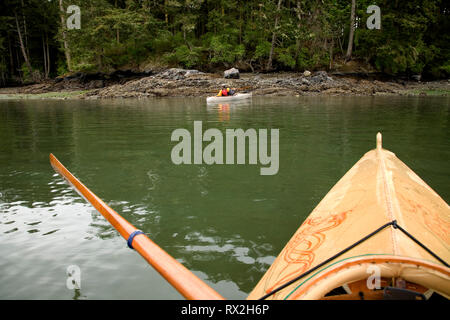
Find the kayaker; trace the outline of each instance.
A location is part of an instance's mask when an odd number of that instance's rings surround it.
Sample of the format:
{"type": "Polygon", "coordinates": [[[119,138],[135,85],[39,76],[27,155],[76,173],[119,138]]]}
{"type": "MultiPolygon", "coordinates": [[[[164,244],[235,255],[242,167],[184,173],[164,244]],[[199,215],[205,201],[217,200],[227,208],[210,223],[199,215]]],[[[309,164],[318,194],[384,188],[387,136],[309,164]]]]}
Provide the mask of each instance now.
{"type": "Polygon", "coordinates": [[[231,96],[235,94],[235,90],[233,89],[230,90],[230,88],[226,88],[221,89],[217,95],[218,96],[231,96]]]}

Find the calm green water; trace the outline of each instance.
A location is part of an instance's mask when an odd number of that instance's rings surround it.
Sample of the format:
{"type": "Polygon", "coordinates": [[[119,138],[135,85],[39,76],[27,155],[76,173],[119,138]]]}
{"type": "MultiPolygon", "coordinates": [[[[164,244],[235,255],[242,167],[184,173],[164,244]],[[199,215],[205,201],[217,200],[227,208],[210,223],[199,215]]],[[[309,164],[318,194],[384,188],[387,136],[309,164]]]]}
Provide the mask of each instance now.
{"type": "Polygon", "coordinates": [[[450,197],[450,98],[426,97],[396,98],[254,98],[251,104],[207,107],[203,99],[181,99],[102,101],[0,101],[0,299],[182,299],[136,252],[127,248],[126,243],[108,223],[52,170],[48,160],[49,153],[54,153],[65,166],[107,203],[172,255],[227,298],[238,299],[245,298],[304,219],[328,191],[364,153],[375,147],[375,135],[379,131],[383,132],[383,146],[394,152],[448,202],[450,197]],[[224,132],[226,128],[280,128],[280,169],[276,176],[263,176],[259,174],[260,165],[173,165],[169,156],[175,143],[170,141],[171,132],[179,127],[192,131],[194,120],[203,120],[203,128],[217,128],[224,132]],[[81,290],[66,289],[66,268],[75,264],[81,269],[81,290]]]}

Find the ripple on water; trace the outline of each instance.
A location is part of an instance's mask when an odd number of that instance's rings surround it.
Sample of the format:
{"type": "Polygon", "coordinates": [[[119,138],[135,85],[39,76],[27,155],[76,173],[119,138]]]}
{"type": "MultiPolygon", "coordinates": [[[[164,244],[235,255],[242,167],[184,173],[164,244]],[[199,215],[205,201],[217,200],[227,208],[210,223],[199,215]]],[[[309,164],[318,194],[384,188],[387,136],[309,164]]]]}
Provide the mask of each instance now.
{"type": "Polygon", "coordinates": [[[34,222],[24,223],[31,226],[37,225],[43,222],[41,221],[35,221],[37,222],[34,222]]]}
{"type": "Polygon", "coordinates": [[[7,234],[15,232],[19,230],[19,229],[15,227],[15,228],[5,231],[4,234],[7,234]]]}
{"type": "Polygon", "coordinates": [[[56,230],[52,230],[42,234],[44,236],[50,235],[60,230],[58,229],[54,229],[56,230]]]}
{"type": "Polygon", "coordinates": [[[286,233],[293,233],[303,217],[312,210],[336,181],[372,146],[375,132],[382,130],[392,149],[412,168],[444,198],[448,200],[448,153],[450,140],[448,132],[448,99],[384,99],[375,97],[377,108],[364,108],[362,99],[272,99],[267,97],[244,107],[231,108],[227,120],[216,112],[205,111],[204,105],[187,99],[149,100],[138,102],[82,102],[32,103],[24,101],[0,109],[12,111],[7,118],[0,116],[0,127],[6,135],[3,142],[14,152],[0,157],[0,298],[35,299],[68,299],[86,297],[97,299],[180,298],[170,286],[134,252],[126,247],[126,243],[109,224],[56,173],[52,171],[44,152],[57,152],[73,172],[99,192],[121,201],[111,203],[128,220],[146,232],[172,254],[227,298],[244,298],[271,264],[286,241],[286,233]],[[191,127],[194,120],[203,120],[211,126],[222,128],[249,128],[280,127],[284,134],[280,139],[280,171],[276,176],[262,178],[254,168],[227,166],[175,166],[170,162],[169,134],[176,128],[191,127]],[[78,293],[65,287],[67,266],[76,264],[82,269],[82,289],[78,293]],[[30,138],[29,121],[34,121],[40,133],[30,138]],[[398,103],[405,112],[401,113],[392,104],[398,103]]]}
{"type": "MultiPolygon", "coordinates": [[[[269,244],[258,244],[252,241],[245,241],[240,235],[236,234],[231,238],[223,239],[219,236],[205,236],[200,232],[197,231],[188,233],[184,237],[184,239],[188,244],[184,246],[177,246],[177,249],[181,252],[188,253],[189,260],[204,261],[213,261],[218,259],[218,257],[227,257],[226,259],[233,259],[238,262],[247,265],[251,265],[253,269],[262,270],[266,270],[268,266],[272,263],[275,258],[276,257],[264,255],[265,252],[270,252],[274,248],[269,244]]],[[[210,228],[209,233],[216,233],[216,231],[210,228]]]]}
{"type": "Polygon", "coordinates": [[[34,202],[30,205],[33,207],[37,208],[41,208],[46,206],[46,203],[42,202],[34,202]]]}

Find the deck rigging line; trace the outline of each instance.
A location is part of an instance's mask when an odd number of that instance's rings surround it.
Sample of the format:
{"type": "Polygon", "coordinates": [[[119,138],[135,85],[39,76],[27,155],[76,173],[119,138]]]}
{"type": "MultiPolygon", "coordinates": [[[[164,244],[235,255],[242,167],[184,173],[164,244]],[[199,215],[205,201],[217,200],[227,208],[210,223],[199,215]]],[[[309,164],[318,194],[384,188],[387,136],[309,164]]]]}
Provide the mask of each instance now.
{"type": "Polygon", "coordinates": [[[393,228],[399,230],[421,247],[445,266],[449,268],[449,264],[447,263],[428,248],[422,243],[400,226],[398,225],[396,219],[390,222],[383,225],[374,231],[353,244],[334,255],[326,260],[293,279],[280,286],[263,296],[258,300],[264,300],[272,295],[276,293],[315,271],[353,248],[370,238],[384,229],[389,226],[393,226],[393,228]]]}

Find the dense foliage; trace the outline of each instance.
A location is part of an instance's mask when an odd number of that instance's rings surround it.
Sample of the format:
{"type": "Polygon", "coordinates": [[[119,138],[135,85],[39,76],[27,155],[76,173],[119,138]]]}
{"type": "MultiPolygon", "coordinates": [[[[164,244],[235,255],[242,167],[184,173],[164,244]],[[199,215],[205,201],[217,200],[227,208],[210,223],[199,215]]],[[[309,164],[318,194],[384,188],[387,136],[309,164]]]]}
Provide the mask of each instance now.
{"type": "MultiPolygon", "coordinates": [[[[142,69],[148,66],[178,66],[208,71],[234,67],[250,71],[333,69],[338,61],[344,60],[349,42],[352,0],[252,0],[248,1],[226,0],[3,0],[0,4],[0,84],[29,82],[77,71],[106,72],[121,68],[142,69]],[[71,14],[65,13],[68,5],[77,5],[81,10],[81,29],[68,30],[65,23],[71,14]]],[[[355,19],[351,58],[372,65],[375,70],[390,74],[420,74],[435,78],[449,77],[450,73],[449,4],[443,0],[355,0],[355,19]],[[370,13],[366,12],[367,7],[374,4],[381,8],[381,30],[369,30],[365,25],[370,13]]]]}

